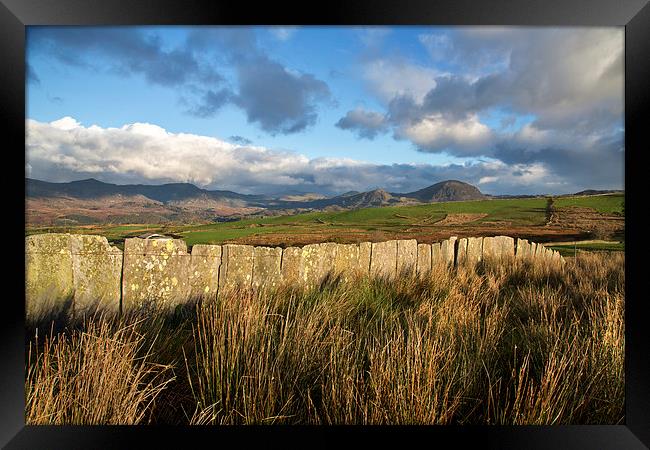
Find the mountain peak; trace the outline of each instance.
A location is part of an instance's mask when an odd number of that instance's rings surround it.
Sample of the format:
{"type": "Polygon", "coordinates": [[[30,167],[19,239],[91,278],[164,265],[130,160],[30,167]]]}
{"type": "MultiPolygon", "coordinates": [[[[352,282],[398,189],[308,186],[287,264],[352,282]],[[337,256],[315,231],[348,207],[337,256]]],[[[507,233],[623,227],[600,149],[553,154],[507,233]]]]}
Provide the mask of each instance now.
{"type": "Polygon", "coordinates": [[[451,201],[474,200],[478,200],[486,198],[477,187],[458,180],[447,180],[432,185],[420,190],[404,194],[402,196],[414,198],[422,202],[440,202],[451,201]]]}

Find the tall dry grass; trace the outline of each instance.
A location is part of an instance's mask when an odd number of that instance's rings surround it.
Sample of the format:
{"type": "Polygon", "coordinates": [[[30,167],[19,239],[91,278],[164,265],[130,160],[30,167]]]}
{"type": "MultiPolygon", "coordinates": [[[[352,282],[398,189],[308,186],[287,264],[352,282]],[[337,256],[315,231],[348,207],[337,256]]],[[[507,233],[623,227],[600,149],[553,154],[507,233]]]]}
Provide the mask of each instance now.
{"type": "Polygon", "coordinates": [[[109,424],[142,424],[148,417],[153,403],[159,394],[172,379],[166,375],[169,367],[151,362],[148,350],[141,356],[143,337],[138,331],[138,322],[128,325],[116,327],[106,321],[88,322],[84,331],[75,330],[69,335],[61,334],[45,339],[43,347],[39,348],[37,343],[29,347],[26,387],[26,424],[65,424],[86,425],[109,424]]]}
{"type": "Polygon", "coordinates": [[[78,329],[52,336],[29,358],[27,423],[141,423],[244,424],[552,424],[621,423],[624,412],[624,255],[581,254],[577,260],[568,262],[564,269],[523,263],[504,265],[486,261],[474,269],[436,269],[425,278],[404,274],[394,281],[364,278],[345,284],[331,278],[317,289],[307,291],[291,288],[268,291],[232,291],[173,312],[161,311],[93,321],[78,329]],[[82,402],[92,394],[92,403],[82,402]]]}

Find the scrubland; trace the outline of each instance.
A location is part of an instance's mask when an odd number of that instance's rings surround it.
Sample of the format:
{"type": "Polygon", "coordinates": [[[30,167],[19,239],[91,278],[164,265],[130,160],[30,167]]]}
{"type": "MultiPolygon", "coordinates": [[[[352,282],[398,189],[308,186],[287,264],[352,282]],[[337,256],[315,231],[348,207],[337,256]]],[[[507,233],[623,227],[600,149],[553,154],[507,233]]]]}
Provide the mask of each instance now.
{"type": "Polygon", "coordinates": [[[28,323],[26,362],[26,423],[31,424],[558,424],[615,424],[624,422],[624,253],[583,254],[569,259],[563,269],[517,261],[510,266],[486,261],[475,268],[437,268],[425,277],[404,273],[395,280],[360,278],[345,284],[333,276],[316,289],[304,290],[289,287],[271,291],[229,291],[168,310],[150,308],[113,317],[107,316],[28,323]]]}

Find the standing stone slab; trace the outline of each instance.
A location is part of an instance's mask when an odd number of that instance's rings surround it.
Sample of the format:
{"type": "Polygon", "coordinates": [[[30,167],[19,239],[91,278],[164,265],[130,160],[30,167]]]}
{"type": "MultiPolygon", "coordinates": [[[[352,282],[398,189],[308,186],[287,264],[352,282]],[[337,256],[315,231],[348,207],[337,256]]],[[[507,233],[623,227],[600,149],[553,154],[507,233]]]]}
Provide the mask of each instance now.
{"type": "Polygon", "coordinates": [[[222,263],[220,268],[219,281],[219,285],[220,289],[229,290],[236,288],[250,288],[252,285],[252,279],[254,264],[254,247],[249,245],[229,244],[222,245],[222,263]]]}
{"type": "MultiPolygon", "coordinates": [[[[416,269],[418,275],[423,277],[428,275],[431,270],[432,266],[432,244],[417,244],[417,264],[416,269]]],[[[434,246],[437,245],[439,249],[439,244],[433,244],[434,246]]]]}
{"type": "Polygon", "coordinates": [[[74,291],[74,285],[71,248],[71,234],[52,233],[50,234],[33,235],[25,237],[25,251],[26,265],[25,269],[26,297],[26,313],[28,319],[34,319],[44,315],[55,314],[65,311],[71,312],[72,302],[74,291]]]}
{"type": "Polygon", "coordinates": [[[140,308],[152,306],[171,308],[187,301],[190,295],[190,283],[191,255],[187,253],[187,247],[185,241],[178,239],[148,239],[130,238],[125,240],[122,291],[122,307],[124,311],[134,308],[140,308]]]}
{"type": "Polygon", "coordinates": [[[191,288],[191,297],[195,299],[213,297],[218,293],[219,283],[219,272],[221,264],[222,254],[222,247],[219,245],[209,245],[197,244],[192,247],[191,256],[190,284],[191,288]]]}
{"type": "Polygon", "coordinates": [[[74,313],[76,317],[88,315],[101,311],[112,313],[119,313],[121,290],[122,264],[123,257],[122,251],[116,247],[110,246],[106,237],[95,235],[71,235],[70,241],[71,247],[74,288],[74,313]]]}
{"type": "Polygon", "coordinates": [[[515,239],[511,237],[507,236],[497,236],[497,240],[501,249],[502,258],[509,260],[514,259],[515,255],[515,239]]]}
{"type": "Polygon", "coordinates": [[[372,242],[363,242],[359,244],[359,269],[362,276],[368,275],[370,270],[371,255],[372,247],[372,242]]]}
{"type": "Polygon", "coordinates": [[[372,244],[372,255],[370,267],[370,275],[391,278],[395,277],[397,264],[397,252],[398,248],[396,239],[390,241],[380,242],[372,244]]]}
{"type": "Polygon", "coordinates": [[[302,248],[302,261],[300,275],[301,281],[306,287],[311,288],[320,284],[329,273],[333,272],[334,264],[337,248],[337,244],[333,243],[322,243],[320,244],[313,244],[307,245],[302,248]]]}
{"type": "Polygon", "coordinates": [[[485,259],[497,259],[501,257],[500,250],[498,243],[494,237],[483,237],[482,258],[485,259]]]}
{"type": "Polygon", "coordinates": [[[417,240],[414,239],[410,240],[397,240],[397,273],[399,274],[404,273],[411,274],[415,272],[417,264],[417,240]]]}
{"type": "MultiPolygon", "coordinates": [[[[447,240],[441,242],[441,256],[440,261],[447,264],[449,266],[453,266],[456,262],[458,258],[456,247],[457,243],[460,250],[461,245],[456,236],[452,236],[447,240]]],[[[466,250],[466,240],[463,248],[466,250]]]]}
{"type": "Polygon", "coordinates": [[[298,247],[289,247],[282,250],[281,270],[282,282],[289,285],[301,285],[300,274],[300,270],[302,258],[302,249],[298,247]]]}
{"type": "Polygon", "coordinates": [[[514,240],[513,238],[506,236],[497,236],[495,237],[487,237],[483,238],[482,257],[484,259],[490,259],[500,261],[508,260],[514,258],[515,253],[514,240]]]}
{"type": "Polygon", "coordinates": [[[543,263],[548,261],[550,259],[549,250],[542,244],[538,244],[537,247],[535,256],[535,260],[543,263]]]}
{"type": "MultiPolygon", "coordinates": [[[[442,243],[439,242],[431,244],[431,266],[432,268],[442,264],[447,264],[448,261],[442,251],[442,243]]],[[[453,260],[453,251],[451,260],[453,260]]]]}
{"type": "Polygon", "coordinates": [[[468,238],[461,238],[458,242],[457,252],[456,257],[456,265],[458,266],[463,265],[467,263],[467,252],[468,238]]]}
{"type": "Polygon", "coordinates": [[[470,265],[474,265],[482,260],[482,244],[483,238],[477,237],[471,237],[467,239],[467,254],[466,263],[470,265]]]}
{"type": "Polygon", "coordinates": [[[341,280],[345,282],[349,281],[361,274],[361,269],[359,263],[360,248],[359,245],[353,244],[337,244],[333,269],[335,274],[341,277],[341,280]]]}
{"type": "Polygon", "coordinates": [[[254,258],[252,284],[253,288],[268,288],[273,289],[277,287],[281,284],[282,277],[281,273],[282,253],[282,248],[278,247],[273,248],[267,247],[254,247],[254,258]]]}
{"type": "Polygon", "coordinates": [[[551,257],[554,264],[555,264],[558,266],[560,266],[563,261],[563,259],[558,251],[554,250],[552,252],[552,257],[551,257]]]}
{"type": "Polygon", "coordinates": [[[546,248],[545,246],[540,244],[537,248],[536,259],[540,259],[538,260],[543,261],[546,259],[546,248]]]}
{"type": "Polygon", "coordinates": [[[524,239],[517,239],[516,250],[516,258],[522,260],[527,260],[531,259],[531,253],[532,247],[528,240],[524,239]]]}

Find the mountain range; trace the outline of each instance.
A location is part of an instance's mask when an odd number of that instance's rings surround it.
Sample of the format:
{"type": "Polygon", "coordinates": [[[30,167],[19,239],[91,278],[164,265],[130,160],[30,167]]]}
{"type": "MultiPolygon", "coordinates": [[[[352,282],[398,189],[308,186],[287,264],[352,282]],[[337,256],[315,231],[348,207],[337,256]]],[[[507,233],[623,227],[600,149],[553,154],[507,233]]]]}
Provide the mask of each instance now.
{"type": "MultiPolygon", "coordinates": [[[[335,211],[371,207],[405,205],[439,202],[477,200],[492,198],[511,198],[517,196],[486,196],[475,186],[456,180],[443,181],[413,192],[395,193],[380,189],[363,192],[350,191],[340,195],[329,197],[312,193],[298,193],[278,198],[262,195],[241,194],[233,191],[203,189],[189,183],[173,183],[158,185],[131,184],[121,185],[106,183],[93,179],[56,183],[26,178],[26,216],[28,225],[77,225],[103,223],[156,223],[173,222],[186,223],[236,220],[248,216],[293,214],[318,210],[328,210],[335,211]]],[[[606,191],[589,190],[577,193],[583,195],[595,195],[606,191]]]]}
{"type": "Polygon", "coordinates": [[[364,193],[353,191],[331,197],[314,194],[289,195],[279,198],[262,195],[251,195],[222,190],[206,190],[189,183],[173,183],[158,185],[145,185],[141,184],[121,185],[106,183],[93,179],[56,183],[26,178],[27,223],[31,225],[49,225],[109,223],[144,223],[214,221],[234,220],[245,216],[291,214],[316,210],[340,210],[383,206],[466,200],[478,200],[488,198],[477,188],[464,182],[453,180],[444,181],[414,192],[404,193],[391,193],[379,188],[364,193]]]}

